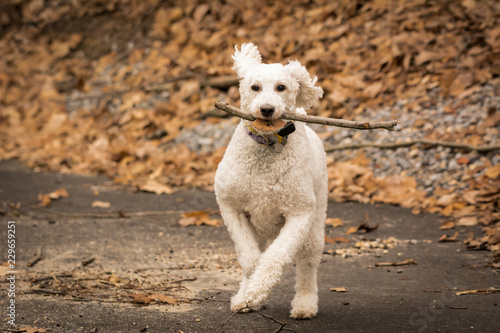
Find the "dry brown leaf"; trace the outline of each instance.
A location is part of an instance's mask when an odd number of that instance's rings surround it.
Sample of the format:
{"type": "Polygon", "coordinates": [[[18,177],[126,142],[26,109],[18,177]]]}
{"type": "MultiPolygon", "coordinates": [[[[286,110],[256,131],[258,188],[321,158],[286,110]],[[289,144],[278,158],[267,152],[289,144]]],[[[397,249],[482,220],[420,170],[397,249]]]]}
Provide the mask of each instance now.
{"type": "Polygon", "coordinates": [[[486,232],[489,237],[487,243],[490,245],[494,245],[500,243],[500,226],[496,227],[494,227],[488,228],[487,232],[486,232]]]}
{"type": "Polygon", "coordinates": [[[334,228],[339,227],[344,225],[343,221],[339,218],[327,218],[325,222],[326,225],[332,225],[334,228]]]}
{"type": "Polygon", "coordinates": [[[476,207],[471,205],[472,206],[466,206],[453,212],[453,217],[455,218],[459,218],[473,214],[477,209],[476,207]]]}
{"type": "Polygon", "coordinates": [[[48,207],[52,204],[51,203],[52,200],[56,200],[60,198],[65,198],[69,196],[69,195],[65,188],[60,188],[52,192],[45,194],[39,194],[37,198],[41,201],[38,204],[39,207],[48,207]]]}
{"type": "Polygon", "coordinates": [[[333,288],[330,288],[331,291],[343,293],[349,291],[344,287],[337,287],[333,288]]]}
{"type": "Polygon", "coordinates": [[[405,266],[413,264],[413,265],[417,265],[418,263],[413,259],[406,259],[406,260],[398,262],[385,262],[375,263],[375,267],[394,266],[405,266]]]}
{"type": "Polygon", "coordinates": [[[489,294],[496,293],[500,292],[500,289],[492,287],[488,289],[485,288],[481,289],[473,289],[457,291],[455,294],[458,296],[462,295],[479,294],[489,294]]]}
{"type": "Polygon", "coordinates": [[[108,281],[114,284],[116,284],[120,282],[121,282],[121,278],[120,278],[114,273],[112,273],[110,277],[109,276],[108,281]]]}
{"type": "Polygon", "coordinates": [[[346,234],[350,234],[355,233],[358,231],[358,227],[349,227],[346,233],[346,234]]]}
{"type": "Polygon", "coordinates": [[[154,298],[146,296],[147,295],[141,294],[130,294],[129,297],[133,297],[132,303],[139,304],[146,304],[146,305],[154,301],[154,298]]]}
{"type": "Polygon", "coordinates": [[[22,326],[24,327],[19,327],[19,332],[30,333],[43,333],[48,331],[46,329],[31,327],[22,326]]]}
{"type": "Polygon", "coordinates": [[[471,205],[475,205],[477,202],[477,197],[480,193],[480,191],[478,190],[470,190],[472,191],[468,191],[463,194],[462,197],[465,201],[471,205]]]}
{"type": "Polygon", "coordinates": [[[111,204],[108,202],[98,201],[94,201],[93,203],[92,201],[91,207],[96,208],[107,208],[111,207],[111,204]]]}
{"type": "Polygon", "coordinates": [[[394,176],[390,176],[383,179],[377,179],[378,185],[377,192],[373,195],[371,200],[373,203],[378,202],[393,204],[397,204],[407,208],[409,208],[420,205],[419,203],[423,202],[426,196],[426,191],[418,190],[416,180],[410,177],[404,176],[396,175],[394,176]]]}
{"type": "Polygon", "coordinates": [[[38,200],[40,200],[40,202],[38,204],[39,207],[49,207],[51,205],[51,201],[50,197],[46,194],[39,194],[38,196],[38,200]]]}
{"type": "Polygon", "coordinates": [[[7,275],[7,272],[12,270],[10,268],[9,266],[9,263],[7,262],[3,262],[0,266],[0,277],[3,276],[7,275]]]}
{"type": "Polygon", "coordinates": [[[379,225],[380,224],[376,224],[372,226],[371,226],[367,223],[363,223],[356,227],[349,227],[347,231],[347,234],[350,234],[355,233],[359,231],[367,232],[367,233],[377,229],[379,225]]]}
{"type": "Polygon", "coordinates": [[[494,179],[499,178],[500,174],[500,164],[491,167],[486,170],[485,175],[491,179],[494,179]]]}
{"type": "Polygon", "coordinates": [[[179,303],[180,301],[180,300],[171,296],[165,295],[151,295],[150,297],[161,303],[165,303],[175,305],[179,303]]]}
{"type": "Polygon", "coordinates": [[[455,293],[457,296],[464,295],[472,294],[476,294],[481,290],[476,289],[474,290],[468,290],[458,291],[455,293]]]}
{"type": "Polygon", "coordinates": [[[472,226],[477,225],[478,221],[478,218],[475,216],[466,216],[461,218],[457,221],[457,225],[462,226],[472,226]]]}
{"type": "Polygon", "coordinates": [[[222,221],[215,219],[210,218],[209,212],[205,211],[193,211],[195,212],[190,212],[182,214],[182,218],[178,221],[181,226],[198,226],[203,225],[214,226],[218,227],[218,226],[222,225],[222,221]]]}
{"type": "Polygon", "coordinates": [[[139,185],[138,188],[143,191],[148,192],[152,192],[158,194],[171,194],[175,192],[172,188],[166,185],[159,183],[157,180],[153,179],[149,179],[144,183],[139,185]]]}
{"type": "Polygon", "coordinates": [[[55,40],[51,45],[50,47],[54,57],[58,58],[62,58],[68,55],[70,51],[78,46],[81,42],[83,38],[83,34],[72,34],[68,40],[66,41],[55,40]]]}
{"type": "Polygon", "coordinates": [[[444,234],[439,238],[439,242],[457,242],[458,240],[456,239],[459,233],[457,231],[454,235],[454,236],[451,237],[445,234],[444,234]]]}
{"type": "Polygon", "coordinates": [[[452,221],[447,221],[443,222],[441,226],[440,225],[439,230],[446,230],[453,229],[455,227],[455,223],[452,221]]]}
{"type": "Polygon", "coordinates": [[[426,51],[424,50],[419,53],[415,59],[415,63],[418,67],[419,66],[429,61],[433,61],[434,60],[439,59],[442,57],[439,53],[430,51],[426,51]]]}
{"type": "Polygon", "coordinates": [[[56,190],[48,194],[47,194],[51,200],[55,200],[61,198],[65,198],[69,196],[69,195],[65,188],[60,188],[56,190]]]}
{"type": "Polygon", "coordinates": [[[451,194],[444,195],[439,198],[436,203],[441,206],[447,206],[455,202],[457,197],[457,194],[455,193],[449,193],[451,194]]]}
{"type": "Polygon", "coordinates": [[[330,244],[334,244],[341,243],[345,242],[346,243],[350,242],[350,240],[346,238],[338,237],[333,237],[333,238],[325,236],[325,243],[330,244]]]}

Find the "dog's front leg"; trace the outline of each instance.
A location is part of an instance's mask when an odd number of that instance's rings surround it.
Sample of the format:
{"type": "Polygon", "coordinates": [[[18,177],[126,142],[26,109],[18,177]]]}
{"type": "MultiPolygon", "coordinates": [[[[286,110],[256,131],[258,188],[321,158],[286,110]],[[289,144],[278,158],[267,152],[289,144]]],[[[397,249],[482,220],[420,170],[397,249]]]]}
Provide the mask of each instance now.
{"type": "Polygon", "coordinates": [[[249,281],[245,296],[246,303],[251,308],[258,308],[268,297],[272,289],[281,279],[284,266],[292,261],[299,247],[307,236],[312,222],[312,215],[300,215],[285,217],[286,221],[278,236],[264,253],[262,254],[255,270],[249,281]]]}
{"type": "Polygon", "coordinates": [[[249,278],[254,272],[260,256],[261,254],[257,236],[248,219],[244,212],[239,212],[236,210],[220,204],[221,214],[234,243],[239,262],[243,270],[244,274],[243,280],[240,284],[240,290],[231,298],[231,310],[235,312],[247,306],[247,304],[244,296],[247,289],[249,278]]]}

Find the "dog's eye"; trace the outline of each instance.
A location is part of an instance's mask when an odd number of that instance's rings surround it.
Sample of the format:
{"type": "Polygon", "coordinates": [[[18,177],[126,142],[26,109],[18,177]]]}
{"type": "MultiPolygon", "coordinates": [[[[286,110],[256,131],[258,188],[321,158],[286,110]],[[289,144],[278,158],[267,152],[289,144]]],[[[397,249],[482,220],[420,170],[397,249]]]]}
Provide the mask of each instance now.
{"type": "Polygon", "coordinates": [[[258,90],[259,92],[260,88],[258,85],[252,85],[251,88],[252,90],[257,92],[258,90]]]}
{"type": "Polygon", "coordinates": [[[277,91],[281,92],[286,90],[286,86],[284,85],[278,85],[276,88],[277,91]]]}

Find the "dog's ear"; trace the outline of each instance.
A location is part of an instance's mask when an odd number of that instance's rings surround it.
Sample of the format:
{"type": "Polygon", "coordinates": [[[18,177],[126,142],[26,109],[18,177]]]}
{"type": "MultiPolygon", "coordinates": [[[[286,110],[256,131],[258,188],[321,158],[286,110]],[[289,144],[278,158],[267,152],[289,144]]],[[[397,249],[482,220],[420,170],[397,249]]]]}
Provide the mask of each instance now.
{"type": "Polygon", "coordinates": [[[314,86],[317,80],[315,76],[312,80],[310,75],[306,68],[299,63],[301,62],[294,60],[289,62],[289,64],[285,66],[289,71],[291,75],[296,81],[299,87],[299,90],[296,101],[296,108],[302,107],[306,110],[311,109],[313,102],[323,96],[323,91],[321,87],[314,86]]]}
{"type": "Polygon", "coordinates": [[[261,64],[261,59],[262,61],[261,55],[257,47],[251,43],[241,45],[241,51],[239,51],[237,46],[235,46],[235,52],[232,57],[234,61],[234,65],[232,69],[237,73],[237,75],[240,79],[243,78],[250,67],[261,64]]]}

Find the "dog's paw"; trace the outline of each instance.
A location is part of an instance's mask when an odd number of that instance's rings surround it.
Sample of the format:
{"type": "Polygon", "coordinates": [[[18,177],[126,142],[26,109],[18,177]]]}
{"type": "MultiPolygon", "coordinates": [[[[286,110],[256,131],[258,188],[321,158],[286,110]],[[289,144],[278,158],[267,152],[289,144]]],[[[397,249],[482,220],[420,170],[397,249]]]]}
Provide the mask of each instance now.
{"type": "Polygon", "coordinates": [[[310,319],[314,318],[317,314],[318,310],[318,299],[317,295],[312,294],[308,295],[298,296],[296,295],[291,304],[292,308],[290,315],[291,318],[298,319],[310,319]]]}
{"type": "Polygon", "coordinates": [[[247,306],[252,309],[260,309],[267,299],[269,295],[269,292],[259,291],[254,290],[250,289],[245,294],[245,301],[247,306]]]}
{"type": "Polygon", "coordinates": [[[293,308],[291,311],[290,316],[291,318],[299,320],[310,319],[316,317],[317,313],[317,309],[294,308],[293,308]]]}
{"type": "Polygon", "coordinates": [[[243,295],[239,293],[238,293],[231,298],[231,303],[230,307],[231,311],[243,313],[249,312],[252,310],[249,308],[247,308],[247,304],[243,295]]]}

